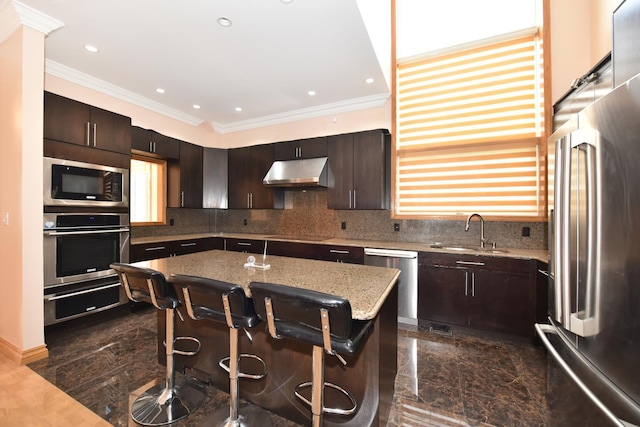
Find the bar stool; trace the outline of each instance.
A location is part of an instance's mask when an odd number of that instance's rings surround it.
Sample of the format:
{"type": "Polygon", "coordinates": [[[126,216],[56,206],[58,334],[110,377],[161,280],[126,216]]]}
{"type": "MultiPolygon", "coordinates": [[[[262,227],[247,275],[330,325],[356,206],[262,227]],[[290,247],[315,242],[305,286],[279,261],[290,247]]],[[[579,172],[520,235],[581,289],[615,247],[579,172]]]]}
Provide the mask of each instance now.
{"type": "Polygon", "coordinates": [[[195,320],[206,319],[226,324],[230,331],[229,348],[229,356],[219,361],[219,366],[229,373],[230,400],[228,409],[222,408],[206,419],[206,425],[213,426],[271,426],[269,413],[261,407],[246,403],[239,411],[239,379],[244,378],[256,380],[264,378],[267,372],[266,364],[262,358],[253,354],[239,354],[238,346],[239,338],[239,329],[244,329],[247,335],[251,339],[247,329],[254,327],[260,322],[252,303],[241,286],[211,279],[182,275],[172,275],[169,279],[190,317],[195,320]],[[262,373],[252,374],[240,372],[239,365],[241,358],[251,358],[262,364],[262,373]]]}
{"type": "Polygon", "coordinates": [[[154,426],[168,424],[186,417],[200,406],[205,397],[204,387],[187,380],[175,381],[174,362],[174,354],[187,355],[194,355],[200,349],[200,342],[192,337],[174,337],[175,312],[180,303],[172,288],[167,283],[164,275],[156,270],[138,267],[122,263],[114,263],[109,266],[116,271],[129,299],[135,302],[147,302],[166,313],[166,333],[165,338],[166,366],[165,385],[158,384],[145,391],[133,402],[130,415],[136,423],[149,426],[154,426]],[[174,348],[175,342],[183,340],[194,341],[198,346],[195,351],[181,351],[174,348]]]}
{"type": "Polygon", "coordinates": [[[312,361],[312,381],[302,383],[296,386],[295,395],[303,402],[311,407],[313,427],[321,427],[324,414],[352,415],[357,411],[357,404],[353,396],[343,388],[335,384],[324,381],[324,352],[335,356],[346,366],[346,362],[338,353],[355,354],[373,329],[373,321],[356,321],[352,319],[351,305],[347,299],[319,292],[276,284],[252,282],[249,286],[257,314],[262,320],[267,322],[270,335],[274,338],[279,339],[284,337],[313,344],[312,361]],[[333,388],[350,399],[351,407],[346,409],[324,407],[324,391],[325,387],[333,388]],[[302,390],[311,387],[311,400],[302,395],[302,390]]]}

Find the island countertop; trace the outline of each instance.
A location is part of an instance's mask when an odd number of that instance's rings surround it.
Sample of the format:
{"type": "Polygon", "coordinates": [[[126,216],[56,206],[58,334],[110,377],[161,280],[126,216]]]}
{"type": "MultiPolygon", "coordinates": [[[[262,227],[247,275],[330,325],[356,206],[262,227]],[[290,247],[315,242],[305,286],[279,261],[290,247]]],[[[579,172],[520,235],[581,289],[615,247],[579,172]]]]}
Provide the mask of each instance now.
{"type": "MultiPolygon", "coordinates": [[[[266,264],[270,265],[269,269],[244,267],[249,254],[219,250],[212,250],[198,253],[138,262],[133,265],[148,267],[161,272],[168,278],[172,274],[182,274],[218,280],[242,286],[250,297],[249,284],[253,281],[258,281],[279,284],[322,292],[346,298],[351,303],[353,319],[366,320],[375,318],[388,295],[395,285],[400,274],[399,269],[284,257],[266,256],[266,264]]],[[[257,263],[263,262],[261,255],[255,255],[257,263]]]]}

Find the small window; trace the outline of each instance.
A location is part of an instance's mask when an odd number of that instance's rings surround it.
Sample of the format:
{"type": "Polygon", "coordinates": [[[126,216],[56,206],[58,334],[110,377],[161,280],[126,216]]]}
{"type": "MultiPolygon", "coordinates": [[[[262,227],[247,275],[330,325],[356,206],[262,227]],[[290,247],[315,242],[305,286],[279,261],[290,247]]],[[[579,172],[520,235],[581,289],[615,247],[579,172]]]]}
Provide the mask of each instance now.
{"type": "Polygon", "coordinates": [[[132,156],[130,178],[131,183],[130,200],[130,222],[135,225],[164,225],[166,222],[166,184],[167,168],[166,161],[152,158],[148,158],[141,156],[132,156]]]}

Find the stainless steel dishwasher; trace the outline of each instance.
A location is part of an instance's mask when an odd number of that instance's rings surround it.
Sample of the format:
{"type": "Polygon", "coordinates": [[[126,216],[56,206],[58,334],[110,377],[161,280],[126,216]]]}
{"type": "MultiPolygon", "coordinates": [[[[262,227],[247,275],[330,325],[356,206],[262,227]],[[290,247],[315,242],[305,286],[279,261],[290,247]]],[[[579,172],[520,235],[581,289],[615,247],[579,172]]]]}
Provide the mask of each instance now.
{"type": "Polygon", "coordinates": [[[398,268],[401,272],[398,282],[398,322],[414,325],[418,324],[417,317],[418,265],[417,252],[411,251],[370,248],[364,248],[365,260],[365,265],[398,268]]]}

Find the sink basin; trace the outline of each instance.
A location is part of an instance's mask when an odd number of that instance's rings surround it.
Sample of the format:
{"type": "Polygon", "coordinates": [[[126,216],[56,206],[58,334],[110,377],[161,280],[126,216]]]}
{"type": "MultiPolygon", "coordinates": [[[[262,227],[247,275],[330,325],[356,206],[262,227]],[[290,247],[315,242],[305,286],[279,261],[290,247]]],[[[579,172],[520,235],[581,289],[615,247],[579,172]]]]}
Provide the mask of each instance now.
{"type": "Polygon", "coordinates": [[[431,244],[430,247],[436,249],[440,249],[452,251],[463,252],[474,252],[497,253],[495,254],[502,253],[507,253],[507,250],[499,249],[488,247],[483,248],[481,247],[461,246],[457,245],[435,244],[431,244]]]}

